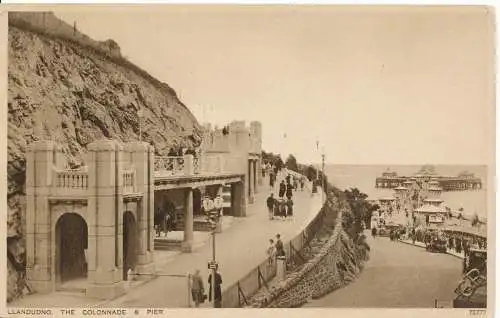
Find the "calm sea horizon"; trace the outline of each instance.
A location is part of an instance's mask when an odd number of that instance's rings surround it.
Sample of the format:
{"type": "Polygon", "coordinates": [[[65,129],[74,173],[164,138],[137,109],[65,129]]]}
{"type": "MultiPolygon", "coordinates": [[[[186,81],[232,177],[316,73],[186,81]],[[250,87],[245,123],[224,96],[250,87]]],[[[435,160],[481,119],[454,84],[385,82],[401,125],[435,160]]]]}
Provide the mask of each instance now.
{"type": "MultiPolygon", "coordinates": [[[[379,189],[375,188],[375,179],[380,176],[389,169],[395,172],[400,176],[412,176],[422,167],[418,165],[335,165],[329,164],[325,166],[325,172],[330,183],[343,190],[356,187],[362,192],[366,193],[370,199],[376,200],[382,197],[392,196],[394,191],[390,189],[379,189]]],[[[443,205],[453,210],[464,209],[464,214],[471,215],[477,213],[479,217],[487,218],[487,197],[486,193],[487,177],[487,166],[463,165],[433,165],[438,176],[455,176],[464,171],[472,172],[477,177],[481,178],[483,188],[479,190],[444,192],[442,193],[443,205]]]]}

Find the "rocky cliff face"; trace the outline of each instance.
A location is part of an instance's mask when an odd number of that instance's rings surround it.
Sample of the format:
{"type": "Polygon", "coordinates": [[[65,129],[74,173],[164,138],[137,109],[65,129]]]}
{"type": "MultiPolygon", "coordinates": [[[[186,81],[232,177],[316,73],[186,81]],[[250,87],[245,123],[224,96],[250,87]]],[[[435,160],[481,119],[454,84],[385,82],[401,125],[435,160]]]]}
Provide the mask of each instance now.
{"type": "MultiPolygon", "coordinates": [[[[165,155],[171,147],[188,147],[200,145],[201,137],[200,127],[193,115],[179,100],[173,90],[165,84],[153,79],[146,73],[136,67],[130,67],[130,63],[120,63],[87,45],[83,45],[57,34],[64,23],[50,13],[41,13],[40,25],[30,26],[27,20],[37,21],[34,16],[21,22],[22,13],[16,13],[15,20],[9,15],[8,82],[8,203],[9,213],[8,226],[9,236],[22,238],[24,230],[25,154],[29,144],[38,139],[51,139],[62,145],[70,166],[81,165],[89,142],[105,137],[125,141],[139,140],[139,123],[138,110],[142,109],[142,138],[153,145],[158,155],[165,155]],[[44,32],[44,22],[50,28],[50,22],[57,22],[57,28],[44,32]]],[[[119,52],[119,46],[109,40],[104,42],[95,42],[104,45],[113,44],[112,52],[119,52]]],[[[65,25],[67,31],[74,28],[65,25]]],[[[16,293],[9,288],[9,294],[16,293]]]]}

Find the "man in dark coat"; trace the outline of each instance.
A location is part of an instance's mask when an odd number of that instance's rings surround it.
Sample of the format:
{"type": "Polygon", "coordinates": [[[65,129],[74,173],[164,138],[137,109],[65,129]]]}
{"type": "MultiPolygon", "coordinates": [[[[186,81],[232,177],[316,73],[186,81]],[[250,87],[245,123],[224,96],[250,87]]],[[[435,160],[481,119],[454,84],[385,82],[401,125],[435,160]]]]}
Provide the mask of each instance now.
{"type": "Polygon", "coordinates": [[[285,194],[286,190],[286,186],[284,181],[282,180],[279,186],[279,198],[283,198],[283,197],[285,194]]]}
{"type": "Polygon", "coordinates": [[[275,180],[275,176],[274,172],[270,172],[269,177],[269,184],[271,188],[274,188],[275,180]]]}
{"type": "Polygon", "coordinates": [[[292,198],[293,194],[293,185],[290,183],[289,182],[286,186],[286,196],[289,201],[292,198]]]}
{"type": "Polygon", "coordinates": [[[276,241],[275,245],[276,251],[276,256],[285,256],[284,246],[282,241],[281,240],[280,234],[277,234],[276,237],[276,241]]]}
{"type": "MultiPolygon", "coordinates": [[[[222,301],[222,297],[221,288],[222,280],[221,276],[216,269],[215,276],[215,295],[214,300],[215,304],[214,308],[222,308],[221,301],[222,301]]],[[[208,278],[209,290],[209,301],[212,301],[212,274],[210,274],[208,278]]]]}
{"type": "Polygon", "coordinates": [[[286,203],[287,209],[287,217],[291,219],[293,216],[293,201],[290,199],[288,199],[286,203]]]}

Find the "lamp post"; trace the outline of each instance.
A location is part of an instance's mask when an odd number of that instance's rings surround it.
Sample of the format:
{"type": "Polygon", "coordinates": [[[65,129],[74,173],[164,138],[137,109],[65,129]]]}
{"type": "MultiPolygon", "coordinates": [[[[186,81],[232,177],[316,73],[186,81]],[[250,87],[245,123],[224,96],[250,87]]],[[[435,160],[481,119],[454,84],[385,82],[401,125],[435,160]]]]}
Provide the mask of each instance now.
{"type": "Polygon", "coordinates": [[[211,284],[211,293],[212,297],[213,307],[216,308],[215,294],[216,276],[216,270],[218,265],[216,262],[216,233],[217,225],[219,221],[219,211],[222,206],[220,200],[213,200],[206,198],[203,202],[204,208],[206,212],[206,215],[210,224],[211,229],[212,243],[212,259],[209,263],[209,267],[212,271],[211,284]]]}

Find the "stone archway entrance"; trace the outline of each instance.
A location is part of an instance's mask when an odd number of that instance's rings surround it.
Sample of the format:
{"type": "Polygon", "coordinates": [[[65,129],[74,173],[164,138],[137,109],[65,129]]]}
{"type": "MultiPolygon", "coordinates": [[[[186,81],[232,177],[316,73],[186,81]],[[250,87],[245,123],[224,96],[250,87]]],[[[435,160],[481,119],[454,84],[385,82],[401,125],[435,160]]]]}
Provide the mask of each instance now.
{"type": "Polygon", "coordinates": [[[57,286],[59,287],[68,281],[84,279],[87,277],[87,266],[86,252],[88,245],[88,230],[87,225],[83,217],[75,213],[64,213],[58,220],[56,224],[56,268],[57,286]]]}
{"type": "Polygon", "coordinates": [[[137,248],[136,244],[137,238],[137,226],[135,218],[132,212],[126,211],[123,215],[123,279],[127,281],[127,273],[129,269],[134,270],[137,263],[137,248]]]}

